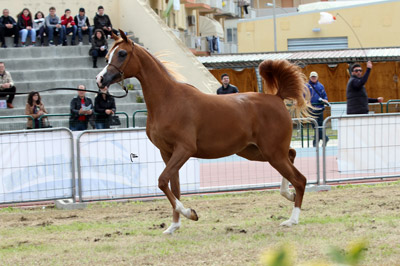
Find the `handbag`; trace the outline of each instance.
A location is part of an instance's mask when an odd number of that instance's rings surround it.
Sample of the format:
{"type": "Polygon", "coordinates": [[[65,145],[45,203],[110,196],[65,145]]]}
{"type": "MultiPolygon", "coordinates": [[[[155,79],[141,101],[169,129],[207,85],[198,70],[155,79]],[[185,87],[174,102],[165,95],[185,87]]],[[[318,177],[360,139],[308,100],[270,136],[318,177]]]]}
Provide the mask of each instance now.
{"type": "Polygon", "coordinates": [[[120,122],[119,116],[113,115],[112,117],[111,115],[110,124],[112,126],[117,126],[121,125],[121,120],[120,122]]]}

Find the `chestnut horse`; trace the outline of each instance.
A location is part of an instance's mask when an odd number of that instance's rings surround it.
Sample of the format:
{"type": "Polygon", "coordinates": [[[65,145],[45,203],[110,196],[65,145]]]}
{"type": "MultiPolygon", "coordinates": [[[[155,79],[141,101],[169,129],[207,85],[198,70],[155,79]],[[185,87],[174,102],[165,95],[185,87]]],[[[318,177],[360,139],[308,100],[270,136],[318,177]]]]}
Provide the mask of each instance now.
{"type": "Polygon", "coordinates": [[[159,150],[166,165],[158,180],[158,186],[165,194],[173,207],[173,222],[165,232],[171,234],[180,227],[180,214],[191,220],[199,220],[194,209],[185,208],[180,200],[179,170],[190,157],[212,159],[236,154],[249,160],[268,162],[283,176],[281,194],[289,200],[294,201],[294,207],[290,219],[280,225],[291,226],[298,223],[301,206],[307,180],[293,165],[295,151],[290,148],[292,133],[292,123],[291,116],[283,100],[290,99],[294,101],[297,113],[307,114],[308,105],[305,99],[307,93],[304,76],[298,67],[285,60],[265,61],[259,65],[260,73],[268,87],[275,89],[275,95],[254,92],[224,95],[205,94],[189,84],[178,82],[160,61],[144,48],[134,43],[120,30],[121,37],[113,36],[115,42],[106,57],[108,65],[96,76],[97,85],[101,88],[120,81],[125,78],[136,77],[141,83],[148,113],[146,131],[148,137],[159,150]],[[288,181],[295,187],[295,194],[288,191],[288,181]]]}

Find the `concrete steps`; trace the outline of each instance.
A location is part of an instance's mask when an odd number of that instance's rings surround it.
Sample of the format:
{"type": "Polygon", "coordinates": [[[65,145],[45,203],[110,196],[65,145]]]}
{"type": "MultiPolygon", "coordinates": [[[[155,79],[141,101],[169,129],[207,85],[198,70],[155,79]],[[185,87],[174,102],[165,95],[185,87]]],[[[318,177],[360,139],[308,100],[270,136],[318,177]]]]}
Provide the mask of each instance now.
{"type": "MultiPolygon", "coordinates": [[[[96,76],[106,64],[104,58],[99,58],[98,63],[98,68],[92,68],[92,59],[88,52],[91,46],[87,45],[80,46],[62,46],[38,47],[0,48],[0,58],[5,64],[7,69],[11,74],[18,92],[40,91],[45,89],[61,87],[74,88],[83,83],[88,90],[99,91],[95,81],[96,76]]],[[[41,93],[42,100],[50,114],[62,114],[70,112],[69,107],[71,99],[77,95],[77,91],[52,91],[41,93]]],[[[135,78],[126,80],[124,85],[133,84],[135,90],[130,90],[126,98],[116,99],[117,112],[124,112],[128,114],[130,124],[132,124],[132,114],[137,110],[147,109],[144,103],[136,103],[136,97],[139,96],[143,97],[140,82],[135,78]]],[[[27,95],[16,95],[13,104],[15,109],[0,109],[1,116],[7,116],[24,115],[27,95]]],[[[9,130],[22,129],[26,128],[26,118],[19,118],[17,119],[0,119],[0,130],[9,130]]],[[[51,124],[54,126],[68,126],[68,116],[63,117],[50,117],[51,124]]],[[[119,85],[115,84],[109,88],[111,94],[120,95],[124,94],[119,85]]],[[[7,37],[6,42],[9,47],[12,47],[12,38],[7,37]]],[[[87,96],[91,98],[94,103],[95,93],[87,93],[87,96]]],[[[123,126],[127,126],[123,115],[121,117],[123,126]]],[[[110,46],[114,40],[110,40],[109,42],[110,46]]]]}

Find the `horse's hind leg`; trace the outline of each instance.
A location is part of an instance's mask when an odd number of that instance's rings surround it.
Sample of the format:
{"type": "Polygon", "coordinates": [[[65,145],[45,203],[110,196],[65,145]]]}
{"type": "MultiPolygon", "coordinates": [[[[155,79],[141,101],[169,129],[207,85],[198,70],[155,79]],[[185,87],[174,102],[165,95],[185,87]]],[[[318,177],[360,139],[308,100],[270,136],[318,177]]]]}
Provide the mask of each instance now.
{"type": "Polygon", "coordinates": [[[280,224],[286,226],[291,226],[295,224],[298,224],[299,220],[300,210],[302,203],[303,198],[306,184],[306,179],[295,167],[287,157],[281,158],[276,158],[269,163],[285,178],[294,186],[296,193],[294,208],[291,215],[290,219],[280,224]]]}
{"type": "MultiPolygon", "coordinates": [[[[295,196],[296,194],[289,191],[289,181],[285,178],[283,176],[280,190],[280,194],[284,197],[290,201],[294,202],[295,200],[295,196]]],[[[289,160],[290,160],[292,164],[294,164],[294,160],[296,156],[296,152],[294,149],[290,148],[289,153],[289,160]]]]}

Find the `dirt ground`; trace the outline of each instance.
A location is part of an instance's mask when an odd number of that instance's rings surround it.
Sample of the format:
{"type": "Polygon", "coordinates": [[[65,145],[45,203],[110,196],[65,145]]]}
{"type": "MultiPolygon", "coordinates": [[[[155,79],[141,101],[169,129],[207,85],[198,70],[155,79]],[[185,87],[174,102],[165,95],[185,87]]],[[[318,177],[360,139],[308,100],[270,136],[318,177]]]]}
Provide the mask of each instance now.
{"type": "Polygon", "coordinates": [[[0,208],[0,265],[199,265],[257,265],[261,254],[266,250],[288,242],[296,248],[296,266],[311,261],[328,260],[327,251],[332,246],[344,248],[354,240],[364,239],[368,245],[362,265],[400,265],[400,182],[367,186],[359,185],[338,187],[328,192],[314,192],[306,193],[300,218],[300,224],[291,228],[283,228],[278,225],[290,216],[293,205],[274,191],[268,191],[213,195],[182,197],[183,204],[196,210],[200,218],[197,222],[182,220],[182,228],[171,236],[162,235],[162,231],[170,224],[172,211],[168,201],[163,199],[149,201],[109,202],[91,203],[86,209],[70,211],[56,209],[52,206],[29,208],[0,208]]]}

